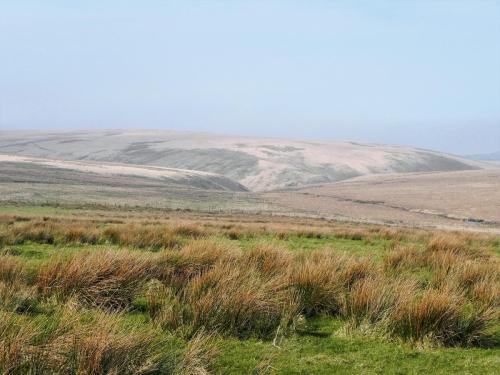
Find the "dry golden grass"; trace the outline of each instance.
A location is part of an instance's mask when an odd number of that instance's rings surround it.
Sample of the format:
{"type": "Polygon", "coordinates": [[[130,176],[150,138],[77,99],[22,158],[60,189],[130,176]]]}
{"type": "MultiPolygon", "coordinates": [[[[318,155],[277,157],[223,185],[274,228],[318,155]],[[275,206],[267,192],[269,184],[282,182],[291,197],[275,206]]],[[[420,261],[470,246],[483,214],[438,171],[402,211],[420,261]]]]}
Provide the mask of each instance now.
{"type": "Polygon", "coordinates": [[[473,345],[485,340],[484,329],[486,325],[492,318],[493,311],[488,308],[468,308],[466,298],[458,291],[445,288],[437,289],[425,289],[421,294],[412,293],[400,299],[388,316],[387,325],[392,334],[413,340],[430,340],[446,345],[473,345]]]}
{"type": "Polygon", "coordinates": [[[51,216],[47,217],[4,215],[0,219],[0,245],[18,244],[28,241],[51,244],[78,243],[88,244],[103,243],[112,243],[117,245],[150,249],[175,248],[180,246],[180,238],[198,238],[215,234],[222,234],[231,239],[251,238],[263,234],[271,234],[283,239],[292,236],[311,238],[320,238],[333,237],[354,240],[364,240],[368,241],[378,238],[400,241],[405,239],[413,241],[422,240],[431,235],[423,230],[413,230],[380,226],[357,225],[349,223],[335,222],[325,222],[317,220],[280,217],[266,217],[209,215],[191,213],[187,214],[177,213],[172,217],[139,211],[121,215],[115,212],[110,214],[83,211],[78,217],[51,216]]]}
{"type": "Polygon", "coordinates": [[[13,283],[17,281],[23,277],[24,272],[23,263],[17,258],[13,256],[7,255],[0,255],[0,281],[7,283],[13,283]]]}
{"type": "MultiPolygon", "coordinates": [[[[136,251],[127,249],[83,250],[49,259],[28,272],[17,257],[5,254],[0,256],[0,295],[3,313],[10,325],[3,325],[4,343],[9,342],[0,359],[4,366],[25,366],[18,355],[26,350],[45,357],[49,354],[32,349],[38,327],[23,323],[23,314],[41,304],[76,302],[78,308],[115,313],[133,308],[136,297],[144,297],[146,311],[157,329],[167,332],[181,332],[184,337],[192,337],[192,348],[186,351],[183,364],[176,363],[178,372],[203,374],[212,352],[197,348],[198,342],[205,342],[195,333],[203,331],[235,336],[269,338],[292,327],[299,314],[308,317],[323,314],[345,318],[354,327],[369,326],[386,334],[416,342],[431,341],[444,345],[480,345],[488,339],[488,327],[498,322],[500,291],[499,260],[487,250],[490,238],[480,235],[434,233],[404,229],[346,225],[312,225],[283,222],[234,223],[226,219],[218,221],[188,220],[163,222],[156,218],[127,220],[118,222],[77,219],[66,221],[56,218],[20,220],[2,217],[0,225],[3,246],[28,241],[47,243],[112,244],[155,251],[136,251]],[[268,242],[258,242],[245,251],[228,239],[245,238],[264,234],[283,238],[302,237],[322,238],[328,236],[356,241],[384,238],[393,241],[380,259],[373,255],[345,256],[333,249],[294,253],[268,242]],[[18,336],[13,333],[12,324],[22,327],[18,336]],[[212,234],[224,235],[226,240],[208,238],[212,234]]],[[[98,319],[110,327],[89,337],[70,324],[68,329],[79,337],[61,333],[50,345],[76,340],[81,351],[74,348],[71,355],[79,359],[71,364],[75,372],[82,366],[95,369],[94,373],[105,373],[108,353],[117,358],[127,349],[137,353],[138,360],[125,369],[118,362],[108,367],[114,371],[138,371],[139,363],[155,363],[151,344],[145,353],[126,338],[107,314],[101,312],[98,319]]],[[[93,331],[97,327],[77,325],[93,331]]],[[[140,334],[133,333],[134,340],[139,340],[140,334]]],[[[64,356],[61,366],[68,365],[64,356]]]]}
{"type": "Polygon", "coordinates": [[[308,315],[312,315],[323,312],[333,313],[334,314],[339,312],[342,306],[346,294],[355,282],[371,275],[375,273],[375,266],[370,260],[339,256],[327,251],[313,252],[311,255],[293,265],[293,269],[289,273],[291,286],[296,289],[301,302],[302,312],[308,315]]]}
{"type": "Polygon", "coordinates": [[[157,276],[159,280],[176,289],[181,289],[194,277],[212,268],[218,261],[226,259],[231,259],[238,255],[236,250],[227,245],[206,239],[198,239],[187,244],[178,251],[168,251],[160,254],[157,264],[157,276]]]}
{"type": "Polygon", "coordinates": [[[213,341],[213,334],[207,334],[199,330],[189,342],[187,348],[186,348],[181,361],[175,370],[175,373],[181,375],[207,375],[211,374],[211,364],[218,353],[213,341]]]}
{"type": "Polygon", "coordinates": [[[97,312],[84,319],[75,311],[69,308],[63,308],[51,319],[34,323],[10,313],[0,312],[0,372],[7,374],[29,373],[34,374],[56,373],[61,374],[132,374],[158,372],[171,372],[182,363],[176,351],[169,352],[161,349],[168,343],[159,341],[156,332],[150,329],[140,329],[121,327],[118,316],[97,312]]]}
{"type": "Polygon", "coordinates": [[[118,226],[114,225],[105,229],[103,233],[103,237],[110,242],[118,245],[155,250],[166,248],[174,248],[180,245],[179,240],[174,231],[168,228],[157,226],[129,225],[125,226],[118,226]]]}
{"type": "MultiPolygon", "coordinates": [[[[148,313],[154,324],[167,331],[175,331],[179,330],[186,331],[182,329],[187,326],[188,333],[193,333],[190,324],[192,314],[187,305],[183,304],[173,289],[159,282],[152,281],[147,287],[146,294],[148,313]]],[[[180,332],[184,334],[185,332],[180,332]]]]}
{"type": "Polygon", "coordinates": [[[80,252],[67,259],[61,258],[52,260],[44,265],[39,269],[35,284],[40,290],[42,295],[53,295],[64,301],[72,297],[76,297],[78,301],[88,306],[95,306],[113,310],[123,309],[129,306],[142,282],[154,276],[154,270],[150,259],[140,254],[124,251],[110,251],[96,252],[80,252]]]}
{"type": "Polygon", "coordinates": [[[73,243],[88,244],[107,243],[137,248],[155,250],[180,247],[182,238],[198,238],[203,236],[207,233],[196,225],[191,223],[166,225],[157,224],[153,225],[141,222],[136,222],[116,224],[110,223],[105,224],[89,220],[65,220],[49,218],[41,219],[26,220],[19,223],[15,221],[7,222],[7,227],[0,231],[0,245],[8,245],[21,244],[28,241],[39,243],[56,244],[68,244],[73,243]]]}
{"type": "Polygon", "coordinates": [[[275,246],[263,242],[258,244],[247,251],[244,255],[244,260],[249,266],[253,266],[262,273],[269,276],[272,276],[286,273],[286,270],[289,270],[294,260],[292,254],[285,249],[278,248],[275,246]]]}
{"type": "Polygon", "coordinates": [[[397,292],[405,282],[402,280],[390,282],[379,277],[368,277],[357,282],[353,287],[345,300],[342,310],[342,315],[351,320],[351,323],[357,326],[367,323],[372,324],[382,321],[388,317],[397,300],[398,296],[397,292]]]}
{"type": "MultiPolygon", "coordinates": [[[[5,374],[11,374],[22,373],[22,370],[26,368],[28,364],[30,354],[30,349],[34,346],[33,344],[37,335],[36,328],[33,324],[22,324],[21,319],[12,313],[0,311],[0,370],[5,374]]],[[[31,367],[36,370],[35,366],[31,367]]]]}
{"type": "Polygon", "coordinates": [[[29,313],[36,309],[39,300],[39,296],[35,287],[29,286],[23,283],[17,283],[13,284],[0,281],[0,306],[6,311],[20,313],[29,313]]]}
{"type": "Polygon", "coordinates": [[[262,276],[258,271],[241,263],[231,262],[220,262],[212,269],[194,278],[186,288],[186,301],[192,308],[192,323],[195,329],[204,328],[212,330],[218,330],[239,336],[246,336],[253,334],[260,336],[270,336],[282,322],[286,325],[290,322],[283,322],[283,318],[293,318],[293,313],[284,310],[294,305],[289,303],[293,296],[287,288],[286,279],[275,277],[271,278],[262,276]]]}
{"type": "Polygon", "coordinates": [[[425,260],[423,251],[417,247],[405,245],[406,246],[397,245],[384,254],[383,263],[384,267],[386,271],[394,271],[398,272],[405,268],[420,267],[425,266],[425,260]]]}

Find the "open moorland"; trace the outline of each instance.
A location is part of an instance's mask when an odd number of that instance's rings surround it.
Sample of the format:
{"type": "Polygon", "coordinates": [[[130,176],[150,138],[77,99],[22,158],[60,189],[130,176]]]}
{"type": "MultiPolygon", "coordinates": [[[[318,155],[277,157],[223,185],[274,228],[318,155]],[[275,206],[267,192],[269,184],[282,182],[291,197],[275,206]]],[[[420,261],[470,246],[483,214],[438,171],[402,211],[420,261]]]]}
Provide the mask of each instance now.
{"type": "Polygon", "coordinates": [[[153,209],[31,206],[27,205],[3,205],[0,210],[0,372],[8,374],[138,374],[205,374],[210,373],[301,374],[386,374],[449,373],[497,374],[500,361],[500,237],[491,234],[400,228],[312,219],[256,215],[211,214],[153,209]]]}
{"type": "Polygon", "coordinates": [[[260,191],[340,181],[355,177],[373,174],[473,170],[481,168],[484,163],[434,151],[400,146],[324,140],[317,141],[248,137],[214,134],[150,130],[124,130],[116,129],[48,132],[18,131],[0,131],[0,153],[61,160],[109,162],[186,169],[220,174],[241,184],[252,191],[260,191]]]}
{"type": "Polygon", "coordinates": [[[268,199],[291,210],[313,212],[317,215],[337,218],[363,220],[382,223],[416,226],[432,226],[444,228],[454,228],[465,227],[469,229],[498,231],[500,227],[500,168],[492,168],[470,171],[394,174],[365,176],[335,183],[290,190],[285,190],[264,194],[268,199]]]}
{"type": "Polygon", "coordinates": [[[419,149],[329,141],[309,142],[150,131],[90,131],[86,132],[32,133],[2,132],[0,140],[0,372],[8,374],[309,374],[496,373],[500,364],[500,173],[497,165],[419,149]]]}
{"type": "Polygon", "coordinates": [[[76,162],[7,155],[0,155],[0,201],[21,202],[35,204],[96,204],[108,206],[116,206],[203,210],[208,211],[227,211],[231,210],[250,211],[269,210],[269,203],[255,194],[248,192],[239,184],[225,177],[216,174],[167,168],[92,162],[76,162]]]}
{"type": "Polygon", "coordinates": [[[500,167],[493,162],[473,160],[434,151],[400,146],[324,140],[320,141],[294,140],[151,130],[121,130],[44,131],[0,131],[0,200],[4,202],[22,202],[30,204],[90,204],[212,211],[259,213],[330,218],[341,220],[409,226],[500,231],[500,167]]]}
{"type": "Polygon", "coordinates": [[[251,192],[239,183],[224,176],[206,172],[127,164],[81,161],[67,161],[0,154],[0,201],[55,205],[94,204],[109,206],[175,209],[186,209],[209,212],[238,212],[275,214],[291,216],[325,218],[341,220],[418,227],[462,229],[500,233],[500,168],[492,166],[483,169],[463,171],[389,174],[370,175],[327,184],[309,186],[296,189],[284,189],[267,192],[251,192]]]}

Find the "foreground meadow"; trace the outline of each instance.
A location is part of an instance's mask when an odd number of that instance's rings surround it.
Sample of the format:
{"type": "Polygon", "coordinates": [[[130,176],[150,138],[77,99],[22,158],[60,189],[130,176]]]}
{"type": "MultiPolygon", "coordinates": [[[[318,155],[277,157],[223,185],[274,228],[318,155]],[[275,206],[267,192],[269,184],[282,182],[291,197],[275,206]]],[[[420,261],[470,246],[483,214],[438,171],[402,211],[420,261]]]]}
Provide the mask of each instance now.
{"type": "Polygon", "coordinates": [[[431,231],[280,217],[207,215],[199,213],[109,209],[69,209],[5,206],[0,208],[0,372],[8,374],[126,374],[287,373],[362,374],[450,373],[495,374],[500,366],[500,238],[484,234],[431,231]]]}

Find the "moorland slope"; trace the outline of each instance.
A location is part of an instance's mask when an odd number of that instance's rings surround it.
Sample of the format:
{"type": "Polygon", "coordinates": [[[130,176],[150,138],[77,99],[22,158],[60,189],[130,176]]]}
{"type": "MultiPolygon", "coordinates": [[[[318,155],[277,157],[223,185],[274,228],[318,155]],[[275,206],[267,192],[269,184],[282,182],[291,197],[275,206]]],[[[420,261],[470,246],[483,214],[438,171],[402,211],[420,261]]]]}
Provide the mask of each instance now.
{"type": "Polygon", "coordinates": [[[260,191],[340,181],[355,177],[374,174],[441,171],[471,170],[480,168],[477,162],[455,156],[427,150],[406,147],[375,144],[365,144],[341,141],[308,141],[267,138],[257,138],[185,132],[134,130],[93,130],[89,131],[34,132],[6,131],[0,132],[0,153],[64,160],[95,161],[168,167],[216,173],[236,181],[253,191],[260,191]]]}

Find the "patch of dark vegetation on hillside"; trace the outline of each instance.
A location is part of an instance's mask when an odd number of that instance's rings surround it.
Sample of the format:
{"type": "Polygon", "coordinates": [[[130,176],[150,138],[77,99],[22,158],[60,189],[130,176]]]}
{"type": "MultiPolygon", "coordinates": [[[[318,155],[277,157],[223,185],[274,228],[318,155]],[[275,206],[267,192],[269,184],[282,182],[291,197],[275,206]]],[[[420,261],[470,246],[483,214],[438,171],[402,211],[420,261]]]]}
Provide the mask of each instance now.
{"type": "Polygon", "coordinates": [[[398,173],[411,172],[422,172],[445,171],[452,171],[475,170],[481,168],[473,166],[452,158],[431,153],[421,152],[416,152],[420,159],[410,160],[392,158],[391,169],[398,173]]]}
{"type": "Polygon", "coordinates": [[[291,146],[284,146],[266,145],[262,145],[258,147],[262,148],[269,149],[269,150],[281,152],[291,152],[304,150],[303,148],[299,148],[291,146]]]}
{"type": "Polygon", "coordinates": [[[252,174],[257,171],[258,165],[258,158],[243,152],[216,148],[202,149],[190,149],[170,148],[158,150],[150,148],[152,142],[141,142],[132,144],[117,155],[111,157],[109,160],[118,161],[123,163],[140,164],[153,164],[166,167],[195,170],[216,173],[224,175],[233,179],[240,179],[252,174]]]}
{"type": "Polygon", "coordinates": [[[278,180],[281,181],[284,187],[290,188],[303,186],[341,181],[360,176],[360,173],[349,167],[339,167],[332,164],[311,165],[302,160],[301,162],[296,162],[296,168],[282,171],[278,174],[278,180]]]}

